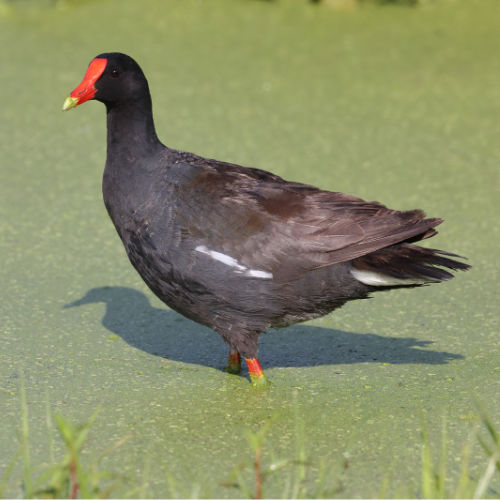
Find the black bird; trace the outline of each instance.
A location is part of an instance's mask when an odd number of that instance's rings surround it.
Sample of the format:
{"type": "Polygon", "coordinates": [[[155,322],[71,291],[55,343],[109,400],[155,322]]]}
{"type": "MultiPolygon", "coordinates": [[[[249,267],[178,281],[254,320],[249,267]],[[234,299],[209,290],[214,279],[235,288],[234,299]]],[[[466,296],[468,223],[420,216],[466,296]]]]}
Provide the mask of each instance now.
{"type": "Polygon", "coordinates": [[[323,191],[315,187],[285,180],[269,172],[205,158],[166,147],[159,141],[154,127],[151,98],[147,81],[139,65],[129,56],[119,53],[103,53],[92,60],[82,82],[65,101],[62,109],[67,110],[91,99],[102,101],[107,109],[107,156],[103,179],[104,202],[132,264],[153,292],[170,307],[189,318],[214,329],[229,345],[228,371],[238,373],[241,368],[240,353],[246,360],[252,382],[259,385],[268,383],[257,358],[259,333],[270,327],[280,327],[322,316],[351,300],[365,298],[372,292],[448,280],[453,275],[442,268],[465,270],[471,267],[449,257],[460,257],[440,250],[416,247],[415,242],[436,235],[435,227],[444,220],[426,217],[422,210],[399,211],[343,193],[323,191]]]}

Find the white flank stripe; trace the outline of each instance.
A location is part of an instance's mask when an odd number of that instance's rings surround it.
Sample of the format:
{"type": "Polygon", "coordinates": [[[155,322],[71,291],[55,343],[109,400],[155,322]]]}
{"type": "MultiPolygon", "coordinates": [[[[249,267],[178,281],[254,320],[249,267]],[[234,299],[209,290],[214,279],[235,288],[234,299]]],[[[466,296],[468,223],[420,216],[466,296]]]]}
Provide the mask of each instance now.
{"type": "Polygon", "coordinates": [[[273,274],[265,271],[251,269],[247,271],[246,271],[245,275],[260,278],[269,279],[273,278],[273,274]]]}
{"type": "Polygon", "coordinates": [[[195,250],[201,253],[208,255],[215,260],[227,265],[235,268],[242,271],[247,269],[246,267],[239,264],[237,260],[225,254],[213,250],[209,250],[206,246],[202,245],[195,248],[195,250]]]}
{"type": "Polygon", "coordinates": [[[374,286],[393,286],[400,285],[423,284],[431,280],[425,280],[416,278],[404,279],[400,279],[372,271],[360,270],[352,268],[350,272],[357,280],[367,285],[374,286]]]}
{"type": "Polygon", "coordinates": [[[234,258],[223,253],[208,249],[205,245],[200,245],[195,248],[195,251],[205,254],[211,257],[211,258],[228,266],[233,267],[235,272],[239,274],[243,274],[246,276],[267,279],[272,279],[274,274],[261,270],[251,269],[241,264],[234,258]]]}

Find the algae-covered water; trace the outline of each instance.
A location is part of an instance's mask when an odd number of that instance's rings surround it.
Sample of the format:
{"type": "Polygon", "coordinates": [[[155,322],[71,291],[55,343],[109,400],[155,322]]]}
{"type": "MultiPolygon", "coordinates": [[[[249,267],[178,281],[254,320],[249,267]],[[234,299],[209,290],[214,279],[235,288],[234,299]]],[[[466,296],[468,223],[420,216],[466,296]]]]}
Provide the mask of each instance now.
{"type": "MultiPolygon", "coordinates": [[[[420,475],[421,419],[423,415],[437,457],[440,449],[442,418],[446,418],[450,482],[458,475],[462,461],[460,451],[475,426],[474,398],[479,397],[496,426],[500,426],[499,294],[500,50],[500,5],[497,0],[430,1],[418,8],[379,7],[339,10],[296,0],[269,2],[242,0],[151,0],[144,2],[112,1],[0,4],[1,219],[0,478],[17,450],[16,430],[20,428],[19,370],[26,380],[33,464],[48,462],[47,409],[80,423],[100,408],[85,450],[92,457],[127,435],[132,437],[105,459],[101,467],[128,478],[113,495],[137,495],[136,485],[143,484],[142,494],[158,497],[191,493],[220,497],[239,497],[242,491],[222,486],[238,463],[253,463],[245,431],[255,432],[273,418],[263,449],[263,462],[296,457],[302,439],[308,463],[306,483],[310,496],[322,466],[338,497],[377,497],[387,479],[389,495],[417,495],[420,475]],[[237,163],[267,169],[284,177],[382,202],[397,209],[421,208],[446,220],[430,245],[467,256],[474,269],[445,284],[375,295],[372,300],[353,303],[327,317],[261,336],[260,360],[273,384],[269,391],[254,391],[246,378],[224,373],[227,348],[216,334],[168,310],[148,290],[129,263],[103,207],[100,186],[105,156],[105,116],[102,104],[91,102],[66,114],[60,111],[65,96],[79,83],[91,58],[105,51],[126,51],[138,60],[149,78],[159,136],[170,146],[237,163]],[[72,308],[63,307],[83,297],[85,304],[72,308]]],[[[264,496],[282,496],[290,467],[264,481],[264,496]]],[[[470,463],[476,477],[483,473],[487,455],[474,444],[470,463]]],[[[21,461],[6,494],[21,497],[21,461]]],[[[242,473],[251,484],[251,466],[242,473]]]]}

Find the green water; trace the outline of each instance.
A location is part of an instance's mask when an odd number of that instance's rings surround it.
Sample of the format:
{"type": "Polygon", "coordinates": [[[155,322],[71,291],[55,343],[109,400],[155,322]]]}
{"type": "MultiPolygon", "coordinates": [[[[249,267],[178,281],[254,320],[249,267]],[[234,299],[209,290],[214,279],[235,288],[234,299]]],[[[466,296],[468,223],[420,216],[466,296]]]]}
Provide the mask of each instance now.
{"type": "MultiPolygon", "coordinates": [[[[34,464],[47,462],[46,407],[77,422],[86,420],[98,406],[100,413],[89,435],[88,453],[95,454],[129,434],[133,436],[102,465],[127,476],[131,484],[114,493],[125,495],[149,473],[148,496],[169,496],[166,470],[190,493],[193,484],[200,484],[205,495],[236,497],[239,491],[220,487],[236,464],[252,460],[244,429],[256,430],[275,415],[264,449],[264,461],[296,456],[296,413],[304,427],[310,492],[322,463],[335,486],[347,453],[349,466],[342,474],[342,497],[377,496],[384,477],[391,476],[389,495],[416,494],[420,473],[420,417],[424,415],[437,452],[442,418],[447,417],[451,479],[460,472],[460,450],[474,426],[474,395],[482,400],[494,423],[500,425],[500,355],[498,326],[500,110],[500,3],[496,0],[442,1],[424,8],[385,7],[340,11],[299,1],[202,0],[65,2],[60,8],[34,8],[25,3],[19,10],[0,5],[1,268],[0,406],[0,476],[17,449],[15,430],[20,428],[19,369],[25,373],[34,464]],[[119,50],[138,59],[150,81],[158,133],[168,145],[228,161],[267,169],[287,178],[380,201],[398,209],[421,208],[446,220],[431,245],[468,256],[474,269],[443,285],[376,295],[372,300],[353,303],[325,318],[262,336],[260,360],[273,384],[269,391],[253,391],[247,379],[222,372],[228,350],[217,335],[171,312],[150,293],[130,265],[103,207],[100,188],[105,152],[105,118],[103,105],[91,102],[66,114],[60,111],[64,98],[80,81],[90,60],[98,53],[119,50]],[[88,294],[88,304],[66,310],[63,306],[88,294]]],[[[275,474],[264,485],[265,496],[281,496],[284,486],[283,474],[275,474]]],[[[474,474],[482,473],[486,456],[475,446],[472,458],[474,474]]],[[[19,483],[13,483],[8,495],[22,495],[19,483]]]]}

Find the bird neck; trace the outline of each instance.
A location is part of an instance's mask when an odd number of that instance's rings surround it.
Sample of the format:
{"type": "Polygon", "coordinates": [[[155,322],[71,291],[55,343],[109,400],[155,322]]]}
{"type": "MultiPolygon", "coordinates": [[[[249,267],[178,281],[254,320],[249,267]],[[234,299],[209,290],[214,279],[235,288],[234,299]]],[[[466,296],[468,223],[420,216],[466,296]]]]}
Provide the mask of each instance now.
{"type": "Polygon", "coordinates": [[[149,155],[153,155],[163,146],[159,140],[155,130],[152,109],[151,97],[149,93],[140,100],[112,105],[107,105],[107,155],[108,159],[119,160],[126,163],[136,163],[139,159],[149,155]]]}

